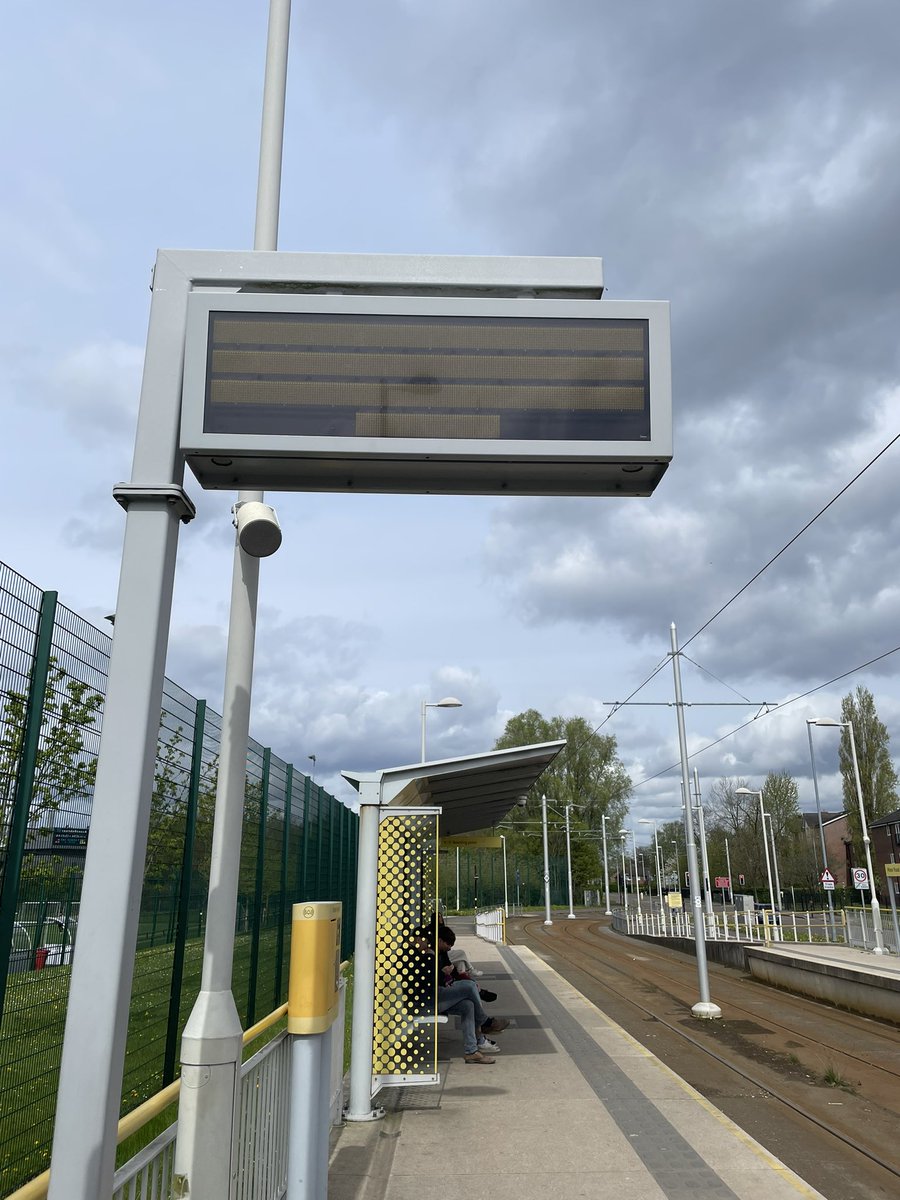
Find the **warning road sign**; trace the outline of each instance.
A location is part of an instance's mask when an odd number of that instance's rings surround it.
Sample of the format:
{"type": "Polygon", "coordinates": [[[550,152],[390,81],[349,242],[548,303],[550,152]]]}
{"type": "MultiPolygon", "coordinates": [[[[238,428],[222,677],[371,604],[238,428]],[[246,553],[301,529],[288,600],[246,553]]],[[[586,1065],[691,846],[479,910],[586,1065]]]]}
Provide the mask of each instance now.
{"type": "Polygon", "coordinates": [[[834,884],[835,880],[830,870],[826,868],[823,872],[820,878],[820,882],[824,884],[834,884]]]}

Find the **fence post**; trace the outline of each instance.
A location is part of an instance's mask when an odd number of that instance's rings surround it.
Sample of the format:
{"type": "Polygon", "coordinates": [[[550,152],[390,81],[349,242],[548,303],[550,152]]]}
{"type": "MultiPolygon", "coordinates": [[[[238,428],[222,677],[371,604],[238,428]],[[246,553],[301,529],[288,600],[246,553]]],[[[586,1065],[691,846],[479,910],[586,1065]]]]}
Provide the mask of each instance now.
{"type": "Polygon", "coordinates": [[[206,711],[206,700],[197,700],[195,711],[185,831],[179,886],[171,984],[163,1072],[163,1087],[167,1086],[175,1078],[175,1063],[189,913],[194,848],[198,810],[206,711]]]}
{"type": "Polygon", "coordinates": [[[58,595],[55,591],[43,592],[34,646],[32,665],[24,717],[20,758],[7,845],[5,868],[0,883],[0,1025],[2,1021],[21,872],[43,716],[44,703],[51,658],[52,638],[58,595]]]}
{"type": "Polygon", "coordinates": [[[247,1008],[247,1023],[248,1027],[254,1024],[256,1019],[255,1011],[256,1005],[257,978],[259,967],[259,959],[263,890],[263,881],[265,862],[266,825],[268,809],[268,798],[271,756],[271,748],[265,748],[263,754],[263,768],[261,788],[253,917],[251,931],[250,973],[247,1008]]]}
{"type": "Polygon", "coordinates": [[[285,922],[287,898],[288,862],[290,847],[290,828],[293,770],[293,764],[288,764],[286,770],[284,806],[284,816],[280,881],[279,930],[273,1005],[273,1009],[278,1007],[281,1002],[283,971],[285,922]]]}

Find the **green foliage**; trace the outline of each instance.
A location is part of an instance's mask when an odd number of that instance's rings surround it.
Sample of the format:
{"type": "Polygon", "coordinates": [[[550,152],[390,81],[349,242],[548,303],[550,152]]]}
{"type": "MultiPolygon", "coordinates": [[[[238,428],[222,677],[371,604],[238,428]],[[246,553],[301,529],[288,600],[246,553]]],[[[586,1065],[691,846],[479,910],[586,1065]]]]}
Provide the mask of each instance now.
{"type": "Polygon", "coordinates": [[[570,822],[573,862],[573,880],[576,887],[591,885],[602,875],[599,847],[595,840],[601,825],[601,816],[606,815],[608,831],[617,830],[624,818],[632,788],[631,781],[618,757],[615,736],[598,734],[585,718],[555,716],[548,719],[534,709],[512,716],[494,749],[512,748],[565,739],[567,745],[529,791],[525,808],[514,808],[509,817],[510,849],[524,856],[542,857],[541,819],[541,796],[546,795],[551,806],[550,817],[549,849],[551,857],[565,858],[565,832],[561,815],[565,805],[571,805],[570,822]]]}
{"type": "MultiPolygon", "coordinates": [[[[850,721],[853,727],[863,802],[867,823],[900,807],[897,794],[897,775],[890,757],[888,731],[877,715],[872,693],[862,685],[842,699],[841,713],[843,721],[850,721]]],[[[864,863],[864,850],[849,730],[842,729],[840,745],[840,767],[842,775],[844,808],[847,814],[853,840],[854,863],[864,863]]]]}
{"type": "MultiPolygon", "coordinates": [[[[96,769],[96,759],[85,751],[84,733],[96,727],[104,698],[84,683],[70,676],[51,658],[46,688],[30,807],[30,825],[36,826],[44,814],[54,812],[75,799],[86,798],[92,791],[96,769]]],[[[28,701],[27,694],[9,689],[3,694],[0,721],[0,835],[8,829],[23,748],[28,701]]]]}

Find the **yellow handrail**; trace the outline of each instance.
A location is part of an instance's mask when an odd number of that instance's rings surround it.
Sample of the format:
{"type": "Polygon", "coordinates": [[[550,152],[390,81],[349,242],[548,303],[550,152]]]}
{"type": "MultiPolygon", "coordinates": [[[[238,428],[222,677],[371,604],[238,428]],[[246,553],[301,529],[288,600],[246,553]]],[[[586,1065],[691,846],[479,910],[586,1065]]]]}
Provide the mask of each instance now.
{"type": "MultiPolygon", "coordinates": [[[[177,1098],[180,1090],[180,1079],[174,1081],[159,1092],[120,1119],[117,1130],[117,1145],[137,1132],[153,1119],[177,1098]]],[[[6,1200],[46,1200],[49,1185],[50,1173],[49,1168],[9,1195],[6,1200]]],[[[242,1033],[242,1043],[246,1046],[287,1014],[287,1004],[285,1003],[242,1033]]]]}

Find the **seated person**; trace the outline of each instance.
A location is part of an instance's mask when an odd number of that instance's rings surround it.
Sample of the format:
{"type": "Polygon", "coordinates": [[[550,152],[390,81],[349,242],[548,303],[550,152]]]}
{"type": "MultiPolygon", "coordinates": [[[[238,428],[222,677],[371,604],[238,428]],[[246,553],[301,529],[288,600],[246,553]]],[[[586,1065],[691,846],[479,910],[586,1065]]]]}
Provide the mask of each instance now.
{"type": "MultiPolygon", "coordinates": [[[[456,939],[455,931],[447,926],[440,926],[438,932],[439,946],[442,940],[447,947],[447,952],[449,960],[453,967],[453,979],[470,979],[476,974],[480,976],[482,972],[476,972],[467,958],[465,950],[455,945],[456,939]]],[[[492,1002],[497,999],[497,994],[479,986],[479,997],[483,1003],[492,1002]]]]}
{"type": "Polygon", "coordinates": [[[452,941],[447,940],[449,934],[454,942],[456,936],[446,927],[438,927],[438,973],[437,1010],[439,1014],[450,1013],[460,1015],[463,1027],[464,1053],[466,1063],[493,1063],[493,1059],[485,1051],[495,1054],[501,1048],[488,1038],[488,1034],[500,1033],[509,1025],[508,1020],[501,1018],[489,1018],[483,1009],[478,987],[472,980],[455,977],[455,968],[449,957],[449,951],[452,941]]]}

